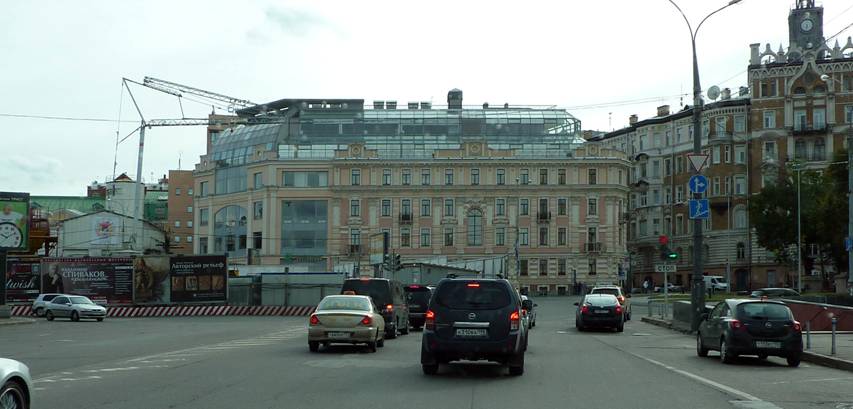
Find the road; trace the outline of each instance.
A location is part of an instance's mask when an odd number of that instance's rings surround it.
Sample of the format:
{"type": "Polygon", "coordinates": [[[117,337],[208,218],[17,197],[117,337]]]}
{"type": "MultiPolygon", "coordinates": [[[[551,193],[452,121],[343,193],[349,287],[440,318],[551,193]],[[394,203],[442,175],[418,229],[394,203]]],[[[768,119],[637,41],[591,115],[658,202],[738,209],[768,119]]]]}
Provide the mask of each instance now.
{"type": "Polygon", "coordinates": [[[305,332],[306,318],[244,317],[200,317],[108,320],[102,323],[57,321],[5,327],[0,332],[0,354],[30,364],[35,382],[35,407],[114,408],[513,408],[613,407],[628,408],[853,408],[853,374],[803,363],[800,368],[788,368],[781,359],[771,358],[766,361],[745,357],[733,365],[722,365],[713,353],[708,359],[695,356],[693,338],[633,320],[621,334],[606,331],[578,333],[573,326],[570,298],[538,298],[539,309],[536,329],[532,331],[524,376],[511,378],[503,367],[486,364],[452,364],[433,377],[423,376],[419,364],[419,332],[386,341],[386,346],[373,355],[358,347],[340,346],[314,354],[308,351],[305,332]]]}

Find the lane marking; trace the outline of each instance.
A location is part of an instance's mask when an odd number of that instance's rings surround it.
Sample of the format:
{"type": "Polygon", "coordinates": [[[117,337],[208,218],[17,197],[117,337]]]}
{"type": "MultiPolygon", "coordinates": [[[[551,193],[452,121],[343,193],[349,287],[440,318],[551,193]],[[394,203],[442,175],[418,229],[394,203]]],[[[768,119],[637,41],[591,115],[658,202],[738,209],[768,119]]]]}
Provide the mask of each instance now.
{"type": "Polygon", "coordinates": [[[809,379],[799,379],[795,381],[779,381],[769,383],[771,384],[786,384],[796,382],[796,383],[805,382],[815,382],[836,381],[840,381],[853,380],[853,377],[834,377],[836,378],[831,378],[809,379]]]}

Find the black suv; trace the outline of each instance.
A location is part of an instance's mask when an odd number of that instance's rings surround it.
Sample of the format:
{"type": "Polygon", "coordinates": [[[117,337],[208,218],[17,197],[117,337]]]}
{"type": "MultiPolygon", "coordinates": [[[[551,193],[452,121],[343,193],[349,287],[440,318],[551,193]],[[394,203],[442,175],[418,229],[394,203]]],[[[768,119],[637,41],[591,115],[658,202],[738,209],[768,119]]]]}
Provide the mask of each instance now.
{"type": "Polygon", "coordinates": [[[500,279],[442,279],[436,288],[426,313],[422,342],[421,361],[423,372],[428,375],[436,374],[440,364],[458,360],[489,360],[508,365],[510,375],[522,375],[524,370],[524,354],[526,347],[526,329],[521,318],[522,311],[520,296],[508,281],[500,279]]]}
{"type": "Polygon", "coordinates": [[[432,293],[432,290],[428,287],[415,284],[404,286],[404,288],[409,310],[409,321],[413,329],[419,329],[424,325],[425,319],[425,314],[427,310],[432,293]]]}
{"type": "Polygon", "coordinates": [[[399,281],[382,278],[363,277],[345,280],[342,287],[341,294],[367,295],[371,297],[378,308],[385,321],[385,338],[390,339],[395,339],[398,331],[404,335],[409,333],[409,311],[402,285],[399,281]]]}

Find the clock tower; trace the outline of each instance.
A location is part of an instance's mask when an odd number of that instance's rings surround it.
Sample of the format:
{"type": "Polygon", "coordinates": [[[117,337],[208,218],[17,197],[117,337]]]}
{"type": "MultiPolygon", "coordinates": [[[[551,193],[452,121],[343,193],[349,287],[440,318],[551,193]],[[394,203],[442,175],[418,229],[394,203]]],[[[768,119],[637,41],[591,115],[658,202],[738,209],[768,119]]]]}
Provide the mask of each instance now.
{"type": "Polygon", "coordinates": [[[799,48],[805,51],[811,50],[815,50],[821,47],[825,41],[823,35],[823,7],[815,7],[815,0],[797,0],[795,8],[790,11],[789,18],[789,45],[793,48],[799,48]]]}

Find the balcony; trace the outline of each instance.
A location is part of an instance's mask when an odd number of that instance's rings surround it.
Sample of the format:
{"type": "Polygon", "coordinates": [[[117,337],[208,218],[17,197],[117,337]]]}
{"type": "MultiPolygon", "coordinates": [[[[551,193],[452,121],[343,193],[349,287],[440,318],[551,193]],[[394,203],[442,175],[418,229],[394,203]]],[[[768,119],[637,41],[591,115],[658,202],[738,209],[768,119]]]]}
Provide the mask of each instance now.
{"type": "Polygon", "coordinates": [[[589,242],[584,244],[584,251],[587,253],[599,253],[603,251],[603,243],[599,242],[589,242]]]}
{"type": "Polygon", "coordinates": [[[828,128],[826,124],[809,124],[804,122],[795,125],[792,129],[792,133],[796,136],[813,135],[825,134],[827,132],[828,128]]]}
{"type": "Polygon", "coordinates": [[[411,214],[403,213],[405,214],[401,214],[399,220],[401,225],[402,224],[406,224],[411,225],[413,217],[412,214],[411,214]]]}
{"type": "Polygon", "coordinates": [[[551,218],[551,212],[547,211],[540,211],[537,216],[537,219],[539,223],[546,223],[550,222],[551,218]]]}

